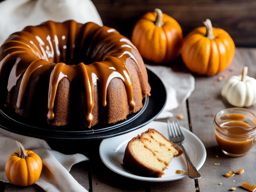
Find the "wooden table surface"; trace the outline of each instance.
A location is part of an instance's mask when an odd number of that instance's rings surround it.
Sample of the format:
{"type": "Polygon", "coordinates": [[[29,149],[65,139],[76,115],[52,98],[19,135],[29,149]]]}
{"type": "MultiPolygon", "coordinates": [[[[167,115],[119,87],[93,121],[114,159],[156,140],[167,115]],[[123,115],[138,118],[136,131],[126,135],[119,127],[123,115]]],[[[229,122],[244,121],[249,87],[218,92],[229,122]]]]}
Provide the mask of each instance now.
{"type": "MultiPolygon", "coordinates": [[[[195,90],[186,102],[177,109],[173,110],[174,114],[184,114],[184,119],[179,122],[199,137],[205,145],[207,152],[207,158],[205,163],[200,170],[202,177],[199,181],[200,188],[202,192],[222,192],[227,191],[232,187],[237,187],[244,181],[256,184],[256,149],[255,147],[245,156],[237,158],[231,158],[224,155],[217,146],[214,136],[213,127],[213,119],[215,114],[222,109],[230,106],[221,98],[220,93],[222,86],[226,79],[233,75],[238,75],[245,64],[249,67],[249,75],[256,78],[256,49],[246,48],[237,48],[235,57],[231,66],[225,72],[213,77],[201,77],[195,76],[196,81],[195,90]],[[235,176],[231,178],[225,178],[221,175],[230,170],[238,169],[239,168],[245,168],[245,174],[235,176]]],[[[91,147],[93,152],[90,153],[91,159],[90,161],[79,163],[72,168],[71,173],[75,178],[81,184],[87,189],[94,192],[116,192],[120,191],[147,192],[161,192],[165,191],[180,192],[190,192],[195,191],[194,181],[188,178],[173,182],[153,183],[140,182],[123,177],[112,172],[105,167],[98,156],[98,142],[87,147],[91,147]]],[[[0,186],[0,191],[12,191],[22,192],[43,191],[36,186],[24,188],[18,188],[11,185],[2,183],[0,186]]],[[[237,192],[245,190],[237,188],[237,192]]],[[[256,107],[251,108],[256,110],[256,107]]]]}

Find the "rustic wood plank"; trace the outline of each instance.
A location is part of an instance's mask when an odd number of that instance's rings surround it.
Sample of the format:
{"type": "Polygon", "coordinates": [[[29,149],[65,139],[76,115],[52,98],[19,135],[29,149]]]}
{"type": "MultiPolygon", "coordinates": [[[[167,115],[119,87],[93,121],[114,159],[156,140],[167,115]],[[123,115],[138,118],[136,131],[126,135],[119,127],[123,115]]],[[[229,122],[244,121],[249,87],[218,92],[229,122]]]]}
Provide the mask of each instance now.
{"type": "MultiPolygon", "coordinates": [[[[223,73],[214,77],[196,77],[196,88],[189,100],[189,105],[191,117],[192,130],[202,140],[206,147],[207,151],[207,159],[205,164],[201,170],[202,176],[200,183],[202,191],[214,192],[216,191],[227,191],[230,187],[239,185],[243,181],[247,181],[252,183],[256,183],[256,174],[255,170],[256,160],[255,158],[256,152],[255,146],[245,157],[235,158],[231,158],[224,155],[217,146],[214,135],[213,122],[214,115],[220,110],[231,106],[220,97],[220,92],[226,79],[235,74],[239,74],[244,64],[245,65],[249,66],[249,75],[255,77],[256,77],[256,69],[255,65],[256,53],[256,49],[237,49],[234,61],[230,67],[223,73]],[[246,174],[240,176],[236,176],[228,179],[221,176],[227,171],[232,170],[242,168],[246,169],[246,174]],[[224,79],[221,81],[217,80],[221,75],[224,79]],[[218,184],[222,182],[222,186],[218,184]]],[[[240,188],[236,191],[242,191],[240,188]]],[[[252,107],[255,111],[256,108],[252,107]]]]}
{"type": "Polygon", "coordinates": [[[96,156],[95,156],[92,162],[93,182],[93,191],[116,192],[123,191],[127,191],[140,192],[145,191],[147,184],[148,183],[140,182],[123,177],[115,173],[114,173],[104,166],[99,157],[99,155],[96,156]]]}
{"type": "Polygon", "coordinates": [[[221,27],[228,31],[234,39],[236,44],[240,46],[256,46],[256,31],[251,29],[256,29],[256,23],[254,22],[256,18],[256,2],[252,0],[245,0],[241,1],[237,0],[233,1],[229,0],[221,0],[223,1],[215,0],[176,0],[170,1],[162,0],[158,1],[150,0],[143,0],[139,1],[133,0],[93,0],[105,24],[116,28],[126,36],[130,37],[134,24],[145,12],[154,10],[156,7],[160,8],[165,12],[177,19],[180,23],[186,35],[192,28],[202,25],[202,21],[208,18],[212,19],[213,25],[221,27]]]}
{"type": "Polygon", "coordinates": [[[44,192],[44,190],[43,190],[37,186],[33,185],[34,186],[24,187],[19,187],[9,184],[5,184],[5,188],[4,192],[44,192]]]}
{"type": "Polygon", "coordinates": [[[90,178],[89,178],[91,173],[90,172],[90,162],[88,161],[84,162],[82,162],[77,164],[73,166],[70,172],[72,176],[76,179],[78,183],[82,185],[83,187],[89,191],[91,191],[91,189],[90,178]]]}

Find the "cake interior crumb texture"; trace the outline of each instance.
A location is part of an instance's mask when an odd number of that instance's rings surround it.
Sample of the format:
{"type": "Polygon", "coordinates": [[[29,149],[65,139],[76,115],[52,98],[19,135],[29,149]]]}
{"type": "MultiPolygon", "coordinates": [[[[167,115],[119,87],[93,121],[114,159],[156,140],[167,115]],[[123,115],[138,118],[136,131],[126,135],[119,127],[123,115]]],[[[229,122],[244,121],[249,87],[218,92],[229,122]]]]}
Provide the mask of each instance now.
{"type": "Polygon", "coordinates": [[[124,160],[124,166],[128,169],[141,175],[154,176],[158,177],[163,175],[165,170],[171,162],[174,157],[179,155],[180,153],[179,149],[171,142],[160,133],[154,129],[150,128],[145,132],[131,139],[128,144],[125,151],[124,160]]]}

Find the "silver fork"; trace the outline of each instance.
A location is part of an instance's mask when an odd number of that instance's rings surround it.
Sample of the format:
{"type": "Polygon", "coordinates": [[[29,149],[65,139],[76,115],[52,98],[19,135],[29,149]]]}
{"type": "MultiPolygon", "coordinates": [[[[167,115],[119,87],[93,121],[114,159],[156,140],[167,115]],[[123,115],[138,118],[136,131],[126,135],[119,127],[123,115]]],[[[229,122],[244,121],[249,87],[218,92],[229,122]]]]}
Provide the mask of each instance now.
{"type": "MultiPolygon", "coordinates": [[[[184,154],[186,160],[187,166],[187,174],[190,178],[195,179],[200,178],[201,176],[200,174],[194,166],[191,161],[190,158],[187,153],[182,143],[183,142],[185,138],[183,134],[179,124],[176,120],[172,120],[168,119],[167,122],[168,131],[169,135],[169,139],[174,143],[178,145],[182,150],[184,154]]],[[[197,179],[196,182],[198,182],[197,179]]]]}

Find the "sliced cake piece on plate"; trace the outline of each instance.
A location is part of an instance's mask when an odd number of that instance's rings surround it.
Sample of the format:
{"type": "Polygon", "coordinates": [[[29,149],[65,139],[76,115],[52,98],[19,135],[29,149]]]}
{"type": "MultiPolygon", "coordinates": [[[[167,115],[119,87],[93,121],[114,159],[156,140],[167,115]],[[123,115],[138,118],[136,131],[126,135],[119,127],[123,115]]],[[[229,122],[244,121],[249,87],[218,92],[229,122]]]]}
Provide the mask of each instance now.
{"type": "Polygon", "coordinates": [[[123,158],[124,167],[140,175],[147,176],[159,177],[163,175],[165,170],[169,164],[173,157],[177,156],[181,154],[181,150],[173,143],[166,138],[159,132],[152,128],[131,139],[127,145],[125,152],[124,159],[123,158]]]}

